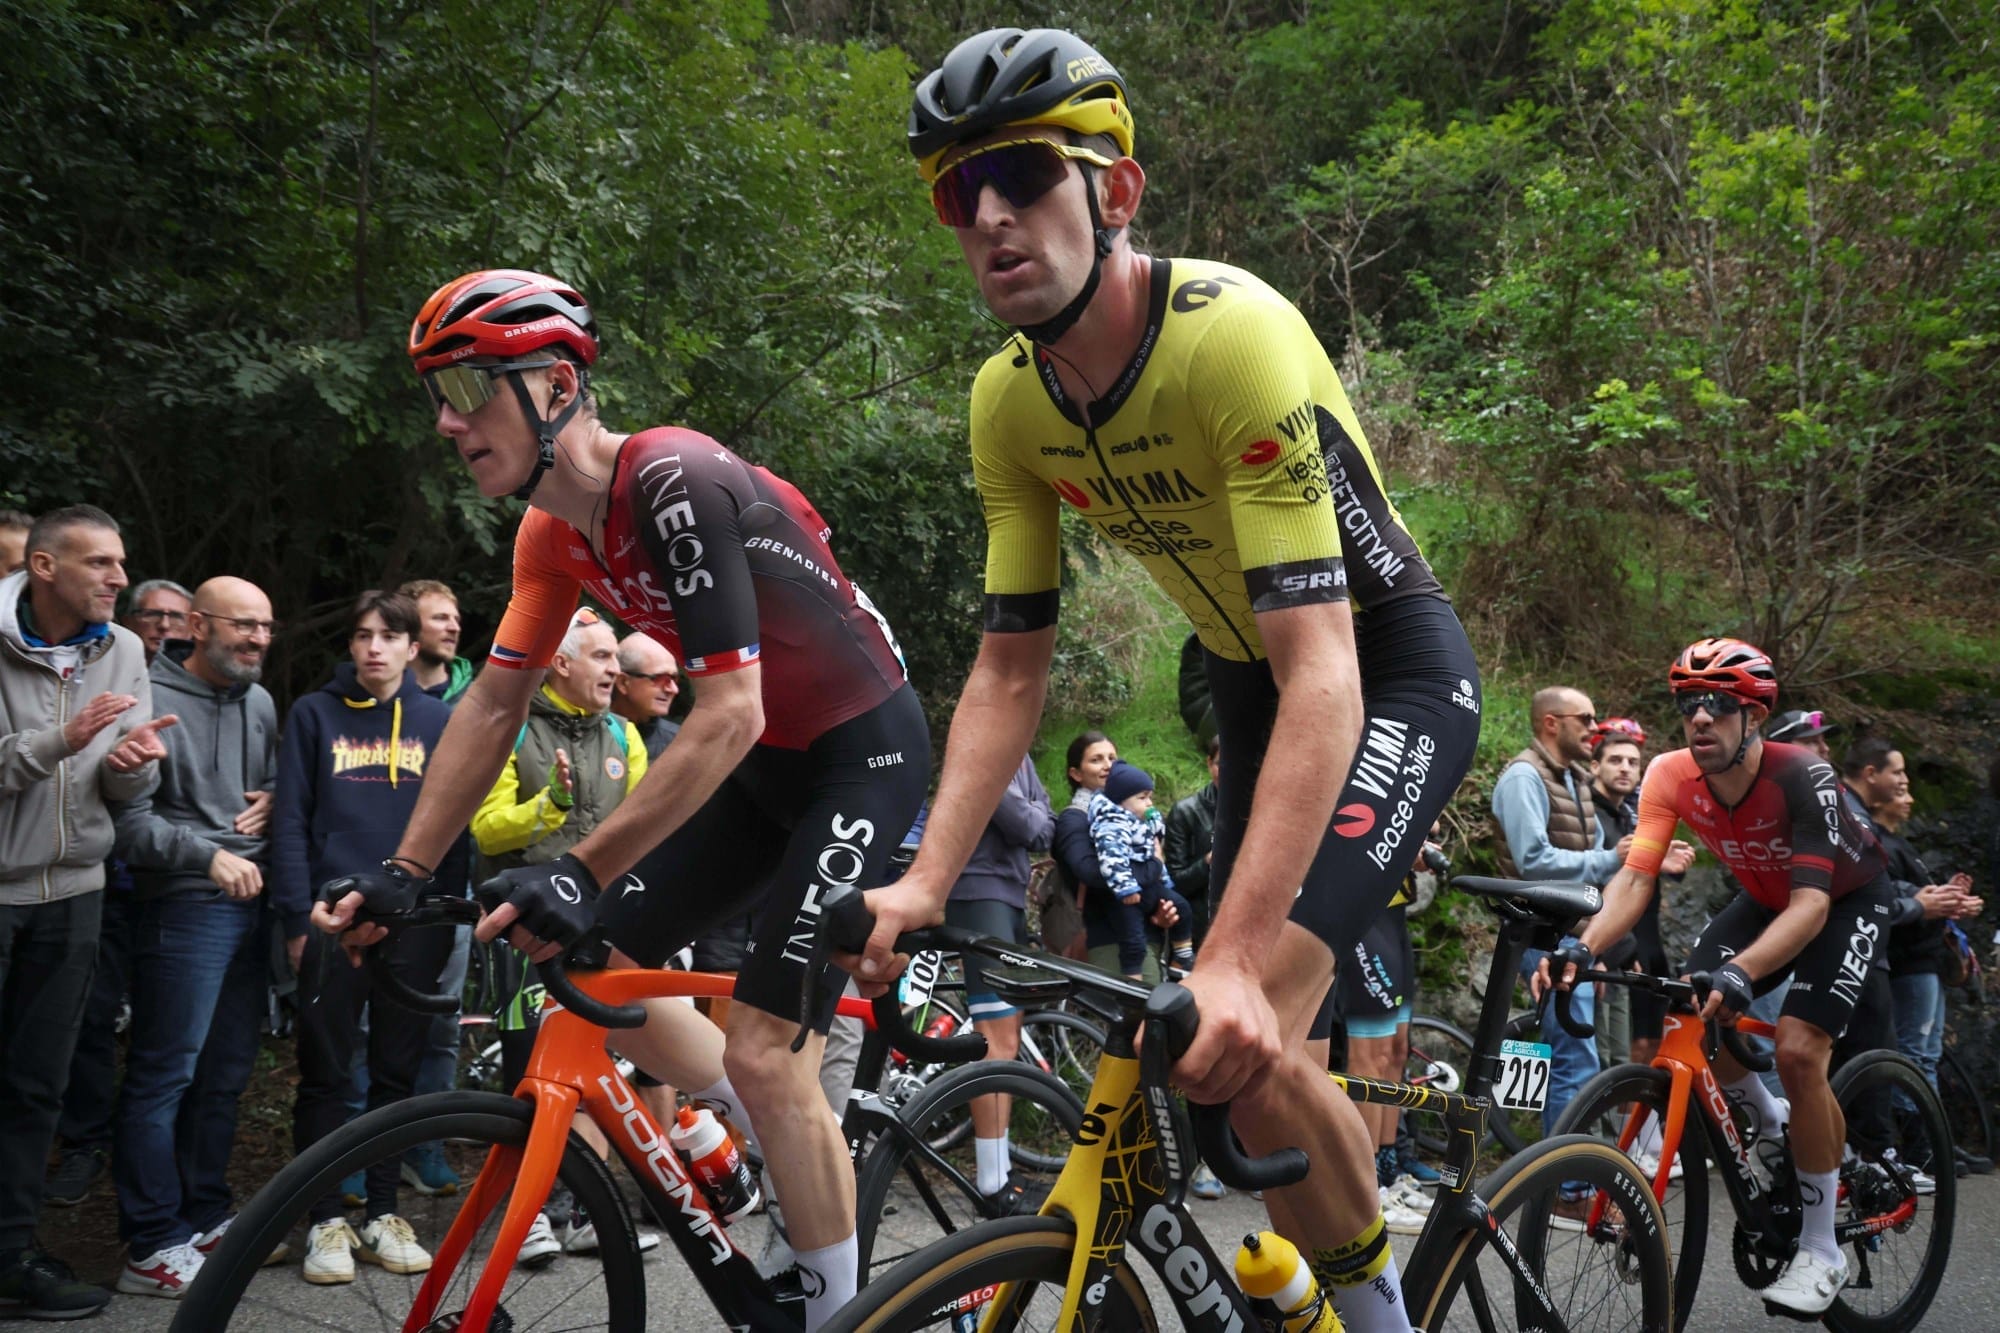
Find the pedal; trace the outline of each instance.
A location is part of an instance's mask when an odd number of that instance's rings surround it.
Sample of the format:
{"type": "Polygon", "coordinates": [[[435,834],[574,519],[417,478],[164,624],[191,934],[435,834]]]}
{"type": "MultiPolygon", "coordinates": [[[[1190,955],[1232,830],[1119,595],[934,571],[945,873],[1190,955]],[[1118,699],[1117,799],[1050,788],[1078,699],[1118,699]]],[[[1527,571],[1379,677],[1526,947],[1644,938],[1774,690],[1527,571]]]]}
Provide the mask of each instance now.
{"type": "Polygon", "coordinates": [[[1764,1307],[1767,1315],[1774,1318],[1785,1318],[1809,1325],[1816,1325],[1822,1322],[1824,1316],[1797,1311],[1770,1301],[1764,1301],[1764,1307]]]}

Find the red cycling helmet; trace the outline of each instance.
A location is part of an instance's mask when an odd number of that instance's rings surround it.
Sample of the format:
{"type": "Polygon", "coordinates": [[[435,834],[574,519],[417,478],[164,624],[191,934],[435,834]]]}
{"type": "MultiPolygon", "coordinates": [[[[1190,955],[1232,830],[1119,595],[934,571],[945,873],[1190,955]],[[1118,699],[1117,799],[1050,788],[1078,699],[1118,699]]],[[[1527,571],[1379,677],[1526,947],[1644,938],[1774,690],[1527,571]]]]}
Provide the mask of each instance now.
{"type": "Polygon", "coordinates": [[[505,361],[521,360],[544,348],[560,347],[574,354],[586,367],[595,363],[599,349],[596,324],[587,302],[574,288],[553,277],[524,270],[496,269],[466,273],[441,287],[421,306],[409,334],[408,351],[419,375],[477,357],[505,361]]]}
{"type": "Polygon", "coordinates": [[[1607,740],[1617,739],[1630,740],[1643,748],[1647,738],[1642,725],[1634,719],[1623,717],[1610,717],[1601,720],[1592,728],[1587,741],[1594,754],[1607,740]]]}
{"type": "Polygon", "coordinates": [[[1742,703],[1755,703],[1768,708],[1778,695],[1778,684],[1772,660],[1759,648],[1735,638],[1705,638],[1684,649],[1669,670],[1669,682],[1672,692],[1713,691],[1732,697],[1742,703]]]}

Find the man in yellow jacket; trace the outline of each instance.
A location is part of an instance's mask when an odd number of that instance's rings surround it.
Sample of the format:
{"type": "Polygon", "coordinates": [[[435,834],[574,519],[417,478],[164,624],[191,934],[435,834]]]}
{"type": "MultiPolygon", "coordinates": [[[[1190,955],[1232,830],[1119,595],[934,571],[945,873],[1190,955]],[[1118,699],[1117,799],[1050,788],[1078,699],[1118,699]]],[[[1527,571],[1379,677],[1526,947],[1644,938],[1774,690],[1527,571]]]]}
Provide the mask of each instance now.
{"type": "Polygon", "coordinates": [[[644,774],[649,758],[637,728],[609,710],[618,673],[616,635],[597,613],[586,608],[576,612],[501,775],[473,817],[470,828],[481,857],[475,883],[507,869],[552,861],[578,843],[624,799],[644,774]]]}

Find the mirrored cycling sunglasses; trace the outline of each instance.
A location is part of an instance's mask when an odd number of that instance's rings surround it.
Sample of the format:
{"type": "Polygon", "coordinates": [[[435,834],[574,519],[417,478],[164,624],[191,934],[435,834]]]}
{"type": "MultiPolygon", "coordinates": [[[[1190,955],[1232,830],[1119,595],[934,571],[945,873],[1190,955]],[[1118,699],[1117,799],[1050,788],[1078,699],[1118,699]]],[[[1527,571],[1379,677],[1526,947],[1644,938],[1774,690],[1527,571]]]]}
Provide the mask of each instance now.
{"type": "Polygon", "coordinates": [[[990,184],[1014,207],[1025,209],[1062,182],[1071,159],[1109,168],[1114,162],[1100,153],[1042,139],[1009,140],[984,146],[956,160],[933,184],[933,200],[940,223],[954,227],[968,227],[975,222],[982,192],[990,184]]]}
{"type": "Polygon", "coordinates": [[[497,364],[451,366],[424,373],[420,377],[431,399],[434,409],[447,401],[462,415],[469,415],[485,405],[498,391],[496,386],[498,377],[506,372],[542,368],[555,364],[555,357],[497,364]]]}
{"type": "Polygon", "coordinates": [[[1674,696],[1675,706],[1684,718],[1691,718],[1699,711],[1706,709],[1712,718],[1720,718],[1733,715],[1741,711],[1743,706],[1735,697],[1717,692],[1682,692],[1674,696]]]}

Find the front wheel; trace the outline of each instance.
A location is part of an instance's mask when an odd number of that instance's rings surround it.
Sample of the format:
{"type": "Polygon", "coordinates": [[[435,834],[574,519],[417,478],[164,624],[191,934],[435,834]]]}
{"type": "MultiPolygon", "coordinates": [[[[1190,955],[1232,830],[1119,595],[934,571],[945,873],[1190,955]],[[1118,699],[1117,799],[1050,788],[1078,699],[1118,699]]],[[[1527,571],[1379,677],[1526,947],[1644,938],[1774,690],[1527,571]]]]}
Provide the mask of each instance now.
{"type": "Polygon", "coordinates": [[[1877,1049],[1856,1057],[1834,1074],[1831,1086],[1847,1122],[1847,1142],[1839,1177],[1834,1229],[1850,1268],[1848,1283],[1824,1317],[1828,1326],[1845,1333],[1889,1333],[1917,1328],[1937,1294],[1951,1251],[1957,1187],[1951,1136],[1942,1107],[1920,1070],[1903,1055],[1877,1049]]]}
{"type": "MultiPolygon", "coordinates": [[[[1686,1325],[1704,1265],[1709,1213],[1709,1181],[1707,1173],[1705,1140],[1696,1115],[1687,1116],[1679,1152],[1679,1176],[1675,1179],[1669,1156],[1669,1178],[1660,1199],[1675,1276],[1675,1305],[1679,1325],[1686,1325]]],[[[1556,1134],[1582,1133],[1616,1145],[1634,1111],[1642,1110],[1650,1116],[1655,1137],[1664,1125],[1672,1080],[1667,1070],[1629,1064],[1602,1071],[1586,1083],[1567,1106],[1555,1127],[1556,1134]]],[[[1635,1140],[1631,1150],[1637,1155],[1646,1145],[1635,1140]]]]}
{"type": "MultiPolygon", "coordinates": [[[[1674,1294],[1664,1219],[1646,1181],[1616,1148],[1579,1134],[1545,1139],[1511,1159],[1478,1188],[1493,1218],[1518,1247],[1520,1256],[1572,1333],[1670,1333],[1674,1328],[1674,1294]],[[1583,1186],[1580,1205],[1564,1204],[1565,1184],[1583,1186]]],[[[1545,1327],[1540,1305],[1486,1225],[1475,1225],[1456,1235],[1426,1232],[1412,1258],[1404,1286],[1417,1324],[1430,1333],[1545,1327]]]]}
{"type": "MultiPolygon", "coordinates": [[[[823,1327],[823,1333],[904,1333],[908,1330],[978,1327],[1000,1331],[1054,1329],[1061,1308],[1072,1257],[1079,1241],[1070,1218],[1036,1216],[994,1220],[961,1231],[907,1258],[885,1275],[873,1279],[823,1327]]],[[[1140,1333],[1158,1328],[1149,1299],[1131,1263],[1122,1263],[1104,1293],[1085,1294],[1078,1307],[1086,1319],[1080,1327],[1114,1333],[1140,1333]]]]}
{"type": "MultiPolygon", "coordinates": [[[[508,1203],[533,1114],[530,1103],[495,1094],[457,1090],[413,1098],[359,1117],[297,1156],[244,1207],[178,1306],[172,1333],[217,1333],[224,1329],[328,1328],[350,1333],[388,1333],[410,1327],[454,1330],[486,1263],[508,1203]],[[464,1192],[446,1197],[404,1191],[397,1205],[425,1256],[423,1270],[400,1274],[356,1256],[351,1277],[337,1281],[301,1273],[314,1206],[335,1191],[343,1178],[430,1142],[440,1142],[447,1162],[464,1180],[464,1192]],[[445,1236],[464,1209],[472,1222],[469,1246],[449,1272],[442,1271],[445,1236]],[[419,1293],[438,1266],[438,1300],[415,1322],[419,1293]],[[483,1164],[498,1155],[493,1188],[482,1194],[474,1188],[483,1164]],[[273,1251],[289,1244],[291,1263],[269,1267],[273,1251]]],[[[608,1168],[581,1139],[571,1136],[557,1175],[596,1230],[593,1252],[548,1256],[544,1268],[516,1267],[509,1275],[491,1327],[550,1327],[638,1333],[645,1328],[645,1285],[636,1233],[608,1168]]],[[[358,1232],[365,1219],[341,1213],[358,1232]]]]}

